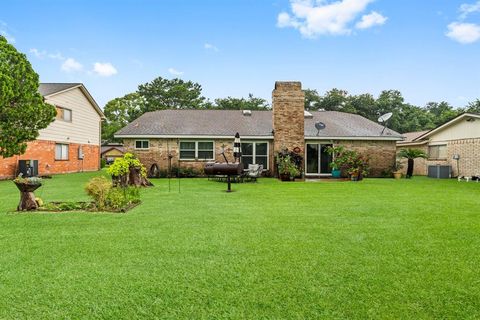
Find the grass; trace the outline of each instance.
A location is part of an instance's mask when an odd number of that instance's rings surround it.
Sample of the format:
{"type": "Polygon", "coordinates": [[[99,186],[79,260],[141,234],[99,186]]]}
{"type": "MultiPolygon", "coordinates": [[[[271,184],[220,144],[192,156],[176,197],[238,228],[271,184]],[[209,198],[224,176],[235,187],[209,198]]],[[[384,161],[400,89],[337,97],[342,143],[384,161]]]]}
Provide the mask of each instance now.
{"type": "MultiPolygon", "coordinates": [[[[480,318],[480,184],[422,178],[409,180],[371,179],[358,183],[345,182],[331,183],[282,183],[272,179],[262,179],[256,184],[233,185],[235,193],[225,194],[226,184],[199,179],[182,179],[179,194],[178,181],[172,180],[170,193],[167,180],[154,180],[155,187],[142,191],[142,204],[126,214],[97,213],[13,213],[19,197],[12,182],[0,182],[0,318],[129,319],[191,319],[214,318],[285,319],[320,318],[430,319],[434,318],[469,319],[480,318]]],[[[85,182],[99,172],[58,176],[48,181],[36,194],[47,201],[88,201],[83,190],[85,182]]]]}

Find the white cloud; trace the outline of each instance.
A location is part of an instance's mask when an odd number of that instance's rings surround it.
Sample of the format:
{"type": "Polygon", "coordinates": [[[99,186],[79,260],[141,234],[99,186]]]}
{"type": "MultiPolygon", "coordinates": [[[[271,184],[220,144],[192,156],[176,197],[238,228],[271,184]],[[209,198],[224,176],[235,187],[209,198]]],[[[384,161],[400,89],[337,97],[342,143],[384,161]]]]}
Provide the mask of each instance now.
{"type": "Polygon", "coordinates": [[[74,59],[73,58],[69,58],[65,60],[61,66],[61,70],[67,72],[78,72],[83,70],[83,65],[74,59]]]}
{"type": "Polygon", "coordinates": [[[54,54],[50,53],[47,55],[50,59],[59,60],[65,60],[65,57],[60,53],[58,52],[54,54]]]}
{"type": "Polygon", "coordinates": [[[445,35],[452,39],[463,44],[468,44],[473,43],[480,40],[480,25],[469,23],[453,22],[448,25],[448,30],[445,35]]]}
{"type": "Polygon", "coordinates": [[[360,21],[355,24],[357,25],[355,25],[357,29],[365,29],[373,27],[373,26],[382,25],[389,19],[380,14],[374,11],[373,10],[370,14],[364,15],[362,17],[360,21]]]}
{"type": "Polygon", "coordinates": [[[168,71],[171,74],[176,76],[180,76],[184,74],[184,72],[180,71],[177,70],[173,68],[169,68],[168,71]]]}
{"type": "Polygon", "coordinates": [[[210,50],[217,52],[220,50],[214,45],[209,43],[205,43],[204,46],[205,49],[210,50]]]}
{"type": "Polygon", "coordinates": [[[40,59],[47,57],[54,60],[61,60],[61,61],[65,60],[65,58],[62,54],[58,52],[54,54],[50,53],[49,53],[45,50],[40,50],[36,48],[32,48],[28,51],[31,53],[35,56],[40,59]]]}
{"type": "Polygon", "coordinates": [[[36,48],[31,48],[29,51],[34,54],[37,58],[42,58],[46,55],[46,51],[41,51],[36,48]]]}
{"type": "MultiPolygon", "coordinates": [[[[321,35],[347,35],[351,33],[351,24],[354,23],[358,16],[367,9],[367,6],[375,0],[342,0],[331,2],[327,2],[327,0],[290,0],[292,12],[292,14],[285,12],[280,13],[277,18],[277,26],[281,28],[290,27],[298,29],[303,36],[311,38],[321,35]]],[[[384,19],[383,24],[386,20],[386,17],[380,16],[384,19]]],[[[376,21],[378,25],[378,16],[376,21]]]]}
{"type": "Polygon", "coordinates": [[[114,75],[118,73],[117,69],[110,63],[108,62],[104,63],[96,62],[94,65],[93,72],[100,76],[104,77],[108,77],[114,75]]]}
{"type": "Polygon", "coordinates": [[[461,5],[459,10],[460,12],[460,18],[462,19],[466,19],[468,16],[469,15],[473,13],[480,12],[480,1],[475,2],[477,3],[470,4],[466,4],[466,3],[461,5]]]}

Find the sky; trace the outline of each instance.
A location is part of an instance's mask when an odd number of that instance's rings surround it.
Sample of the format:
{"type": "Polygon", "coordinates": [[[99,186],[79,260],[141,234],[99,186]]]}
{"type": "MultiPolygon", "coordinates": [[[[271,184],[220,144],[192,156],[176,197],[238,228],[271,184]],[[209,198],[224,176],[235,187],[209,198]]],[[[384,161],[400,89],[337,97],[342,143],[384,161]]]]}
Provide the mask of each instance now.
{"type": "Polygon", "coordinates": [[[376,96],[383,90],[394,89],[401,91],[407,102],[422,106],[431,101],[446,101],[459,108],[480,97],[480,0],[277,0],[164,0],[116,0],[77,1],[69,0],[11,0],[2,2],[0,10],[0,32],[20,51],[25,53],[43,82],[83,82],[102,108],[110,100],[135,91],[138,85],[148,82],[159,76],[195,81],[202,85],[204,95],[211,100],[227,96],[245,97],[250,93],[270,101],[275,81],[286,80],[302,81],[303,88],[315,89],[321,94],[333,88],[345,89],[352,94],[370,93],[376,96]]]}

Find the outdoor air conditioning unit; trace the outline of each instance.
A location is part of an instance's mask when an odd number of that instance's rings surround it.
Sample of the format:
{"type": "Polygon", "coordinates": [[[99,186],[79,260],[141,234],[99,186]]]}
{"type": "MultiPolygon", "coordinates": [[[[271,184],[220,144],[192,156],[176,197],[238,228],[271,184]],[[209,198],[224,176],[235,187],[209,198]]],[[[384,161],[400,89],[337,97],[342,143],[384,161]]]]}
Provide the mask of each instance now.
{"type": "Polygon", "coordinates": [[[79,160],[83,160],[84,159],[84,155],[82,146],[79,146],[78,151],[78,158],[79,160]]]}
{"type": "Polygon", "coordinates": [[[442,179],[446,179],[451,178],[452,167],[448,165],[431,165],[429,166],[428,167],[428,177],[433,178],[442,179]]]}
{"type": "Polygon", "coordinates": [[[33,177],[38,176],[38,160],[19,160],[18,163],[19,173],[21,173],[23,177],[33,177]]]}

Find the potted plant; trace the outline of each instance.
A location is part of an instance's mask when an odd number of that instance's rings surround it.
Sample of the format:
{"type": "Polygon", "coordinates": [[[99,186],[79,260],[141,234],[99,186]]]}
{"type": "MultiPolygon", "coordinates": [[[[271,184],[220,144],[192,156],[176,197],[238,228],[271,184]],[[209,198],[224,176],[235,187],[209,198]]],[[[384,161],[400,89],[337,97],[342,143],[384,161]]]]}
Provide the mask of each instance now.
{"type": "Polygon", "coordinates": [[[301,173],[300,172],[295,163],[291,158],[290,155],[281,156],[277,155],[277,159],[278,170],[279,176],[282,181],[290,181],[294,180],[296,176],[297,176],[301,173]]]}
{"type": "Polygon", "coordinates": [[[333,159],[331,163],[329,165],[332,170],[331,173],[333,178],[340,178],[341,176],[341,168],[345,160],[345,159],[342,155],[343,150],[344,152],[344,147],[342,146],[336,146],[334,147],[328,147],[326,150],[327,153],[331,155],[333,159]]]}
{"type": "Polygon", "coordinates": [[[403,165],[399,159],[397,159],[392,169],[394,178],[397,179],[401,179],[402,175],[401,168],[402,170],[404,166],[403,165]]]}

